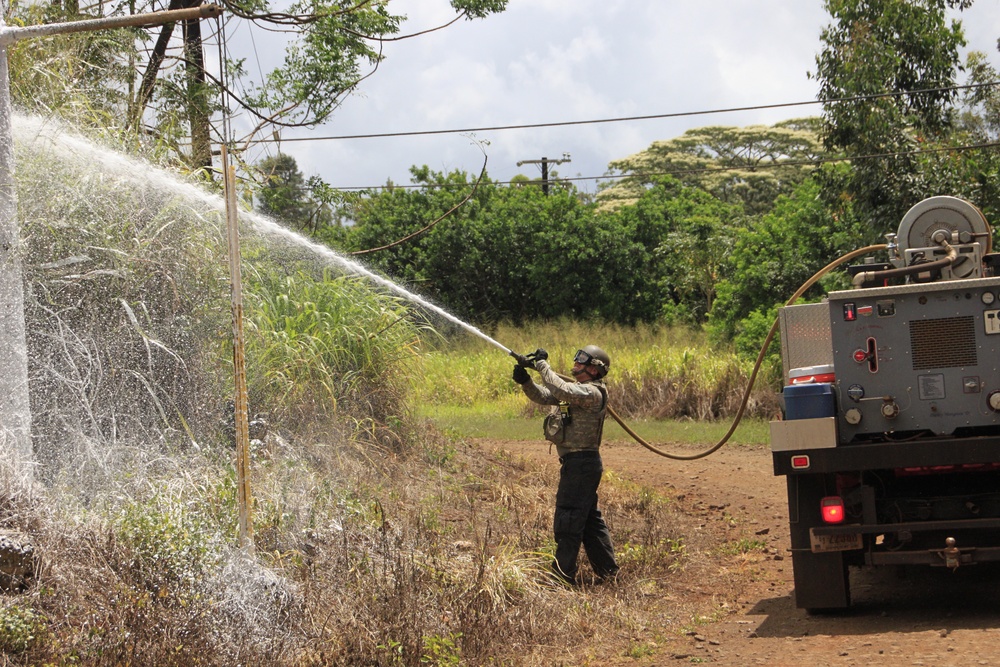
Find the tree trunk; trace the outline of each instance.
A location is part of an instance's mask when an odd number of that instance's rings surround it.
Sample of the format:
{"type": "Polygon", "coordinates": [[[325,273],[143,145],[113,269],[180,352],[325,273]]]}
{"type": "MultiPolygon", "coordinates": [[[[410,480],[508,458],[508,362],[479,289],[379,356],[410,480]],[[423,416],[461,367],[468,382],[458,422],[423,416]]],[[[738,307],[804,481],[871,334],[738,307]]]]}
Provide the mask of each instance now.
{"type": "Polygon", "coordinates": [[[184,22],[184,50],[186,59],[188,112],[191,136],[191,147],[190,166],[195,169],[204,169],[210,178],[212,171],[212,159],[208,96],[204,66],[204,57],[200,26],[200,19],[192,19],[184,22]]]}
{"type": "MultiPolygon", "coordinates": [[[[147,65],[139,91],[130,111],[130,126],[134,131],[139,132],[144,112],[151,98],[156,79],[165,56],[166,50],[174,28],[174,23],[166,23],[161,27],[161,31],[147,65]]],[[[171,0],[168,9],[173,10],[183,8],[182,0],[171,0]]]]}

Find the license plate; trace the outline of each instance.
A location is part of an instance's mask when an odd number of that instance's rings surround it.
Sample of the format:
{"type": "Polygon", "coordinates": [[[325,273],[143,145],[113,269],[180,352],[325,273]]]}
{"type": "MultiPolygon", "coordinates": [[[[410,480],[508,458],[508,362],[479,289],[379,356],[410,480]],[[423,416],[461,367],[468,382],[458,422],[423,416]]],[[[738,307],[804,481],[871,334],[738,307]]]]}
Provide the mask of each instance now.
{"type": "Polygon", "coordinates": [[[811,549],[813,553],[820,553],[850,550],[863,548],[863,542],[861,533],[825,535],[816,535],[814,529],[810,529],[810,533],[811,549]]]}

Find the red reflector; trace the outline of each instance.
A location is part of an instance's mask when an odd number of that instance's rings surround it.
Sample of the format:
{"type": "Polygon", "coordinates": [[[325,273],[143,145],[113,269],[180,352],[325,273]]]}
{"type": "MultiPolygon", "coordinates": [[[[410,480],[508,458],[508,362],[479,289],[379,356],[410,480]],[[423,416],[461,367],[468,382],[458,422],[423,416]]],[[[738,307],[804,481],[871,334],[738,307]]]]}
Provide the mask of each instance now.
{"type": "Polygon", "coordinates": [[[791,458],[791,467],[794,469],[807,469],[810,465],[810,461],[808,456],[804,455],[796,455],[791,458]]]}
{"type": "Polygon", "coordinates": [[[821,514],[824,522],[832,524],[841,523],[844,521],[844,506],[842,498],[838,496],[831,496],[821,499],[821,514]]]}

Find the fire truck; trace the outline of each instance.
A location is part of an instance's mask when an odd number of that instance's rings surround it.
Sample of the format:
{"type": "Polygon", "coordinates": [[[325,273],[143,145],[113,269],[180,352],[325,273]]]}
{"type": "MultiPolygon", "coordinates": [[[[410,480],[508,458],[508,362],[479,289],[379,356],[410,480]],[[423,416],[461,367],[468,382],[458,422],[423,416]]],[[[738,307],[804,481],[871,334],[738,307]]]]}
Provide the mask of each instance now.
{"type": "Polygon", "coordinates": [[[1000,559],[1000,269],[1000,254],[992,254],[991,230],[979,208],[960,198],[942,196],[922,200],[905,214],[896,233],[887,235],[885,263],[872,256],[850,270],[852,289],[830,292],[821,303],[785,306],[779,313],[784,382],[782,419],[770,423],[774,474],[786,477],[796,606],[815,612],[847,608],[850,604],[849,568],[903,565],[958,568],[1000,559]]]}

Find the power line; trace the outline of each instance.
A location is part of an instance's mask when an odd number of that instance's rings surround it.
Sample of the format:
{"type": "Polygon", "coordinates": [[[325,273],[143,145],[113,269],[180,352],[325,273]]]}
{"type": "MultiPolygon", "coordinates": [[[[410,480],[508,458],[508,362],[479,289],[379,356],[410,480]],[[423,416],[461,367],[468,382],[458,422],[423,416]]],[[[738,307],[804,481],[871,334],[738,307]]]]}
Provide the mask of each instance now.
{"type": "MultiPolygon", "coordinates": [[[[1000,141],[983,143],[863,155],[822,158],[811,160],[793,160],[760,164],[752,166],[707,167],[655,172],[637,172],[622,174],[607,174],[600,176],[559,177],[549,179],[549,183],[601,180],[645,179],[669,176],[681,176],[711,173],[758,171],[788,167],[816,167],[826,164],[915,156],[917,155],[992,149],[1000,148],[1000,141]]],[[[398,185],[332,187],[338,191],[357,191],[395,189],[415,189],[457,187],[468,187],[466,182],[456,184],[420,184],[398,185]]],[[[491,181],[491,185],[502,185],[525,184],[525,181],[491,181]]]]}
{"type": "MultiPolygon", "coordinates": [[[[282,138],[281,141],[287,143],[294,142],[388,138],[497,131],[531,129],[653,120],[752,111],[798,107],[822,104],[835,104],[876,99],[989,87],[999,85],[1000,80],[986,83],[960,85],[907,91],[895,91],[821,100],[815,100],[692,111],[610,118],[525,124],[430,130],[308,137],[282,138]]],[[[276,142],[275,138],[263,138],[256,141],[260,143],[276,142]]]]}

